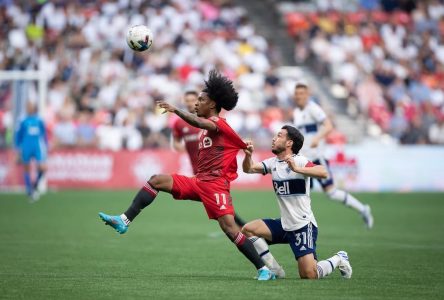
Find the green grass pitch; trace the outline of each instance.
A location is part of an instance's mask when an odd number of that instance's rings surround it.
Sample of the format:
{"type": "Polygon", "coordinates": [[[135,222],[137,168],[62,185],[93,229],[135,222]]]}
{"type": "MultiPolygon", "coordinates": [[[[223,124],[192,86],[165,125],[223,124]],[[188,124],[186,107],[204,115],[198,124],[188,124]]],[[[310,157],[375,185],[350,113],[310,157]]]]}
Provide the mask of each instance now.
{"type": "MultiPolygon", "coordinates": [[[[326,279],[315,281],[299,280],[293,254],[288,245],[271,246],[271,250],[287,272],[288,278],[271,282],[258,282],[254,280],[255,270],[220,231],[216,222],[208,220],[201,203],[186,201],[173,201],[169,195],[163,194],[137,218],[126,234],[121,236],[104,225],[96,215],[100,211],[115,214],[123,212],[131,201],[134,191],[64,191],[45,195],[39,202],[30,205],[23,195],[0,194],[0,299],[194,299],[426,299],[444,299],[444,194],[424,193],[398,194],[391,193],[373,194],[355,194],[364,202],[371,203],[375,219],[375,228],[370,231],[366,230],[360,218],[355,212],[316,193],[312,196],[314,210],[319,224],[318,255],[322,260],[343,249],[348,251],[354,271],[352,280],[343,280],[337,271],[326,279]]],[[[235,206],[239,214],[246,219],[278,216],[277,204],[272,192],[234,192],[235,206]]]]}

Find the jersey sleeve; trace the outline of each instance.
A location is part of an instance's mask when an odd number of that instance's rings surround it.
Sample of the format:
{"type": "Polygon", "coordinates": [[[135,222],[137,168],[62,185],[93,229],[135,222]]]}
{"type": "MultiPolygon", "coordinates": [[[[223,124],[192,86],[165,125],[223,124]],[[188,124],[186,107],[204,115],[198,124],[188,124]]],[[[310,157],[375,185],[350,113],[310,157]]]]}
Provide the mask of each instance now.
{"type": "Polygon", "coordinates": [[[21,145],[23,140],[23,138],[25,128],[24,121],[21,121],[18,130],[16,131],[15,138],[15,145],[18,149],[21,145]]]}
{"type": "Polygon", "coordinates": [[[182,138],[182,136],[179,119],[178,119],[173,123],[172,130],[172,134],[174,138],[178,138],[178,139],[182,138]]]}
{"type": "Polygon", "coordinates": [[[310,167],[310,163],[311,163],[306,157],[299,155],[298,155],[294,157],[294,160],[296,164],[299,168],[306,167],[310,167]]]}
{"type": "Polygon", "coordinates": [[[226,136],[228,141],[240,149],[246,149],[247,147],[246,143],[242,140],[239,136],[226,122],[226,121],[218,117],[212,117],[208,119],[215,123],[219,132],[220,132],[226,136]]]}
{"type": "Polygon", "coordinates": [[[311,110],[311,114],[318,124],[323,122],[327,117],[326,113],[324,111],[318,104],[314,103],[312,103],[311,110]]]}
{"type": "Polygon", "coordinates": [[[305,166],[306,167],[313,167],[317,165],[313,163],[314,162],[308,161],[305,166]]]}
{"type": "Polygon", "coordinates": [[[272,166],[275,159],[273,158],[270,158],[263,160],[261,163],[263,167],[263,171],[262,173],[263,175],[270,174],[273,166],[272,166]]]}

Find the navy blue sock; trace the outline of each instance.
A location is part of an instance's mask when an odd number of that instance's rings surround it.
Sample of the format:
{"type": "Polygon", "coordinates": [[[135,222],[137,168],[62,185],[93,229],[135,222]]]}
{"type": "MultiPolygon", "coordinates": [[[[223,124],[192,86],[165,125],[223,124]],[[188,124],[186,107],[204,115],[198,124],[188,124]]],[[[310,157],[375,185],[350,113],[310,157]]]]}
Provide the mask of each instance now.
{"type": "Polygon", "coordinates": [[[133,221],[136,217],[142,210],[153,202],[156,197],[158,193],[158,189],[157,191],[149,182],[147,182],[144,187],[140,190],[139,191],[134,198],[133,201],[130,206],[124,213],[127,218],[131,221],[133,221]]]}
{"type": "Polygon", "coordinates": [[[39,183],[44,174],[44,171],[39,170],[37,176],[36,180],[34,184],[34,189],[37,189],[39,183]]]}

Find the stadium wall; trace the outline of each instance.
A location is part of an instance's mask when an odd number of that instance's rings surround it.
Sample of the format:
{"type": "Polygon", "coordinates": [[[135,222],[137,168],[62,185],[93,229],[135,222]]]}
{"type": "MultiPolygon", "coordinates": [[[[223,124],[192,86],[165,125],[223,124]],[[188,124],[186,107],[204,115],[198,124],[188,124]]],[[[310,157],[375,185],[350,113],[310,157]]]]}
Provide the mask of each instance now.
{"type": "MultiPolygon", "coordinates": [[[[361,145],[338,148],[328,148],[328,156],[330,160],[330,165],[337,184],[351,191],[444,191],[444,148],[428,146],[396,147],[390,147],[378,145],[361,145]]],[[[171,151],[149,150],[135,152],[131,151],[109,152],[90,150],[72,150],[68,151],[54,151],[49,155],[47,179],[49,188],[58,189],[86,188],[101,189],[115,189],[138,188],[153,174],[166,173],[177,173],[191,175],[191,170],[187,155],[171,151]]],[[[17,189],[23,186],[22,167],[16,163],[14,151],[2,151],[0,157],[0,190],[4,191],[17,189]]],[[[233,188],[246,189],[272,189],[270,177],[259,174],[245,174],[240,170],[239,177],[233,184],[233,188]]],[[[254,154],[254,158],[257,162],[270,156],[270,151],[259,151],[254,154]]],[[[238,154],[238,164],[241,168],[243,153],[238,154]]]]}

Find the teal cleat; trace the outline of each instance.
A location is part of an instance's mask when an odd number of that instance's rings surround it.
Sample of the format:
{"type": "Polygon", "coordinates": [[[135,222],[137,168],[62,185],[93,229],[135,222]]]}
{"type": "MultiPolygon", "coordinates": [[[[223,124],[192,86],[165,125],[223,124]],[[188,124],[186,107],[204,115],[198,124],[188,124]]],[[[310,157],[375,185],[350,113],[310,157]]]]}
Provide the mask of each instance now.
{"type": "Polygon", "coordinates": [[[105,224],[110,226],[114,228],[118,233],[123,234],[128,230],[128,226],[124,223],[120,217],[121,216],[111,216],[101,212],[100,211],[99,216],[105,223],[105,224]]]}
{"type": "Polygon", "coordinates": [[[258,270],[257,280],[260,281],[276,280],[276,276],[271,270],[267,269],[262,269],[258,270]]]}

